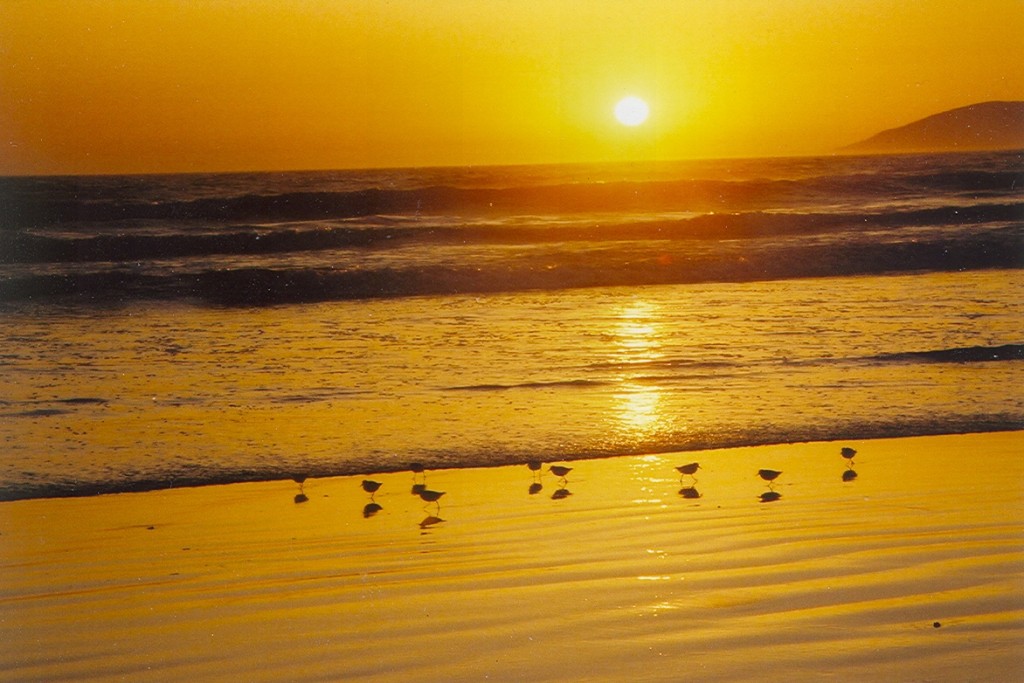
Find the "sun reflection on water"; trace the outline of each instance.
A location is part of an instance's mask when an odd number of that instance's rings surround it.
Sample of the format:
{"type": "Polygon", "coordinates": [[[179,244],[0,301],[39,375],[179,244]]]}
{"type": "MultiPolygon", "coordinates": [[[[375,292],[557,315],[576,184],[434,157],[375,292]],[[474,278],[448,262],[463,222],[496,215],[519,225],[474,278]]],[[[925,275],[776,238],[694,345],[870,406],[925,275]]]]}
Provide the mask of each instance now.
{"type": "Polygon", "coordinates": [[[612,331],[614,361],[621,370],[619,378],[620,384],[615,393],[614,413],[620,428],[640,437],[657,433],[664,419],[661,409],[661,391],[659,386],[650,380],[651,366],[663,358],[664,333],[660,306],[647,301],[634,301],[617,311],[612,331]]]}

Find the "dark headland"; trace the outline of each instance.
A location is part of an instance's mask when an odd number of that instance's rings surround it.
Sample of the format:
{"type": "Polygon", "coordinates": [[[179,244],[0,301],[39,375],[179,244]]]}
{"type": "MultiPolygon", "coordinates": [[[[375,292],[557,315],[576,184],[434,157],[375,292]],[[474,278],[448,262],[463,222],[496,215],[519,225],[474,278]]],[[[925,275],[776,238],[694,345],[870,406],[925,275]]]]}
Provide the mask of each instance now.
{"type": "Polygon", "coordinates": [[[1024,101],[993,101],[975,104],[939,113],[899,127],[886,130],[862,141],[840,148],[840,152],[861,153],[880,153],[1024,149],[1024,101]]]}

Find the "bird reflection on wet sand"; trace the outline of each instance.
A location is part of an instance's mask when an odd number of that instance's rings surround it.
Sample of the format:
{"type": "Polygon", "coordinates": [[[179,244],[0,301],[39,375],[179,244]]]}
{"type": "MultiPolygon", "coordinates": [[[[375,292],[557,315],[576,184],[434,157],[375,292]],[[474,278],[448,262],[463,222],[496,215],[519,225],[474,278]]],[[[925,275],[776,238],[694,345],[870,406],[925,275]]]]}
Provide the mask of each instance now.
{"type": "Polygon", "coordinates": [[[760,501],[763,503],[771,502],[779,500],[782,497],[781,494],[774,490],[770,490],[760,494],[760,501]]]}
{"type": "Polygon", "coordinates": [[[852,469],[846,469],[842,474],[842,480],[845,482],[849,482],[855,480],[858,476],[857,472],[852,469]]]}
{"type": "Polygon", "coordinates": [[[572,495],[572,494],[567,488],[563,487],[558,489],[552,494],[551,498],[554,500],[558,500],[566,498],[572,495]]]}
{"type": "Polygon", "coordinates": [[[679,495],[686,499],[697,499],[701,498],[701,495],[697,489],[693,486],[685,486],[679,490],[679,495]]]}
{"type": "Polygon", "coordinates": [[[528,491],[530,495],[535,495],[543,489],[543,485],[539,482],[533,482],[529,487],[528,491]]]}
{"type": "Polygon", "coordinates": [[[382,506],[375,502],[372,502],[365,505],[362,513],[364,518],[369,518],[381,511],[383,509],[382,506]]]}
{"type": "Polygon", "coordinates": [[[419,525],[421,529],[427,529],[436,525],[444,522],[445,520],[437,516],[428,516],[421,521],[419,525]]]}

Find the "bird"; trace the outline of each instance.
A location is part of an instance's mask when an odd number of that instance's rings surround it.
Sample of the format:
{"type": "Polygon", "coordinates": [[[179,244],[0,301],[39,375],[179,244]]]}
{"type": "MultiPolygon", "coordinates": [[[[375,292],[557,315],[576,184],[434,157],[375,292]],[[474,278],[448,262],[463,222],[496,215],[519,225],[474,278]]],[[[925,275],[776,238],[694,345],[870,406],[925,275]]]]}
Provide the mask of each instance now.
{"type": "Polygon", "coordinates": [[[773,481],[783,472],[769,469],[760,469],[757,474],[764,480],[768,482],[769,489],[772,489],[773,485],[773,481]]]}
{"type": "Polygon", "coordinates": [[[538,472],[541,470],[543,463],[537,460],[531,460],[526,463],[529,469],[534,472],[538,472]]]}
{"type": "Polygon", "coordinates": [[[851,468],[853,464],[853,459],[857,453],[855,449],[848,447],[843,447],[840,452],[842,457],[848,460],[851,468]]]}
{"type": "Polygon", "coordinates": [[[700,468],[699,463],[694,462],[688,464],[676,467],[676,468],[681,474],[692,475],[700,468]]]}
{"type": "Polygon", "coordinates": [[[423,489],[425,490],[419,491],[420,498],[426,502],[431,503],[438,503],[439,499],[446,493],[427,489],[423,489]]]}
{"type": "Polygon", "coordinates": [[[571,472],[573,468],[564,466],[557,465],[553,465],[548,468],[552,473],[564,480],[567,476],[569,472],[571,472]]]}
{"type": "Polygon", "coordinates": [[[382,485],[382,483],[376,481],[370,480],[362,480],[361,486],[365,492],[370,493],[372,498],[375,493],[382,485]]]}
{"type": "Polygon", "coordinates": [[[303,474],[294,474],[290,477],[294,482],[298,484],[300,493],[304,491],[304,483],[307,479],[307,475],[303,474]]]}
{"type": "Polygon", "coordinates": [[[425,466],[421,463],[417,462],[413,462],[409,464],[409,469],[415,474],[425,473],[425,466]]]}

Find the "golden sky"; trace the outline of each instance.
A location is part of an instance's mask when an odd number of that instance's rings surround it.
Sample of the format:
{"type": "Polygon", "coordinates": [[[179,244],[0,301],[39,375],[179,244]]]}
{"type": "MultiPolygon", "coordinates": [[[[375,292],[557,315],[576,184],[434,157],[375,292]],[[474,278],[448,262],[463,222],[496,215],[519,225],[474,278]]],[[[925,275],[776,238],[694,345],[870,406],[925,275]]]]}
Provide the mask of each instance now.
{"type": "Polygon", "coordinates": [[[987,100],[1024,100],[1024,0],[664,0],[1,0],[0,11],[0,174],[302,169],[587,161],[591,160],[816,154],[943,110],[987,100]],[[616,122],[611,111],[626,94],[640,96],[651,105],[648,122],[630,129],[616,122]]]}

